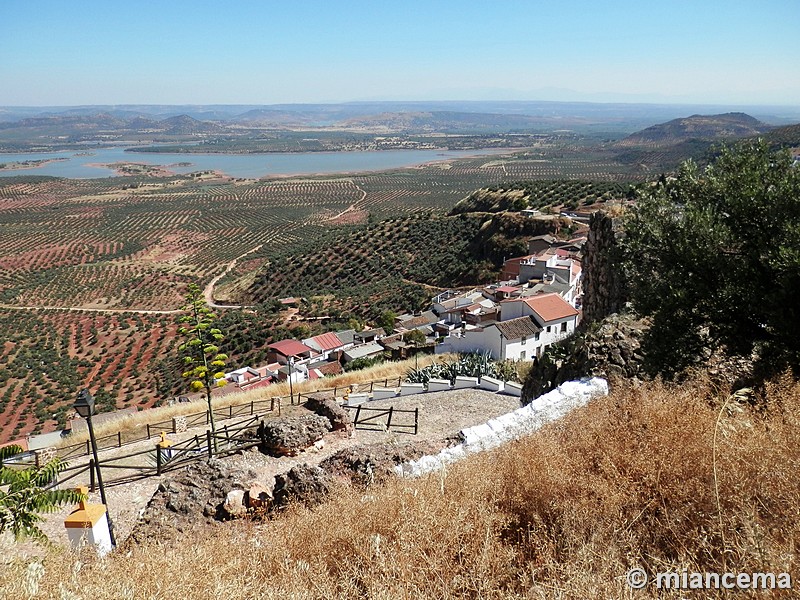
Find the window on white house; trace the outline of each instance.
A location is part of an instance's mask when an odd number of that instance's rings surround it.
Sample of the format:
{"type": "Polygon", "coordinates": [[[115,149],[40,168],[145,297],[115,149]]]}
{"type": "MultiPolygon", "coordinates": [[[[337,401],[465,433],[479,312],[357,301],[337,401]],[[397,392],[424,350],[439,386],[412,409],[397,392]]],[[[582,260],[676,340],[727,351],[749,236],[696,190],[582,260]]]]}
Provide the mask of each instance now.
{"type": "Polygon", "coordinates": [[[526,337],[522,337],[521,340],[521,345],[525,345],[526,343],[526,337]]]}
{"type": "Polygon", "coordinates": [[[552,332],[551,331],[551,326],[547,326],[546,331],[548,333],[552,332]]]}
{"type": "Polygon", "coordinates": [[[561,325],[561,332],[566,332],[567,330],[567,322],[563,322],[561,325]]]}
{"type": "Polygon", "coordinates": [[[534,338],[537,342],[540,338],[540,333],[538,332],[536,332],[534,338]]]}
{"type": "Polygon", "coordinates": [[[526,353],[525,351],[521,351],[520,354],[520,360],[525,360],[526,358],[526,353]]]}

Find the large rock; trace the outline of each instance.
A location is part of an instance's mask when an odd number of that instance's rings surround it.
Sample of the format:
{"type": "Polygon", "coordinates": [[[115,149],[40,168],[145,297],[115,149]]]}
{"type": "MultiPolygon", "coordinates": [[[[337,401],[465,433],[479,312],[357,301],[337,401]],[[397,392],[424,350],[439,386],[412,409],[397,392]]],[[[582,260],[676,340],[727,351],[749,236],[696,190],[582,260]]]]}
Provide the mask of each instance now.
{"type": "Polygon", "coordinates": [[[174,539],[176,533],[190,533],[218,520],[224,520],[230,516],[223,507],[230,491],[243,489],[242,474],[231,471],[221,460],[213,459],[206,461],[198,461],[175,470],[163,479],[144,511],[140,520],[135,526],[130,538],[132,543],[165,539],[174,539]]]}
{"type": "Polygon", "coordinates": [[[259,482],[252,482],[249,487],[246,494],[247,502],[247,507],[250,509],[264,509],[269,507],[273,500],[273,493],[272,489],[269,489],[259,482]]]}
{"type": "Polygon", "coordinates": [[[342,408],[333,398],[327,397],[320,394],[313,394],[308,396],[305,407],[318,415],[325,417],[329,420],[333,431],[340,431],[351,432],[353,429],[353,423],[346,409],[342,408]]]}
{"type": "Polygon", "coordinates": [[[326,432],[330,431],[332,427],[329,419],[316,414],[272,420],[263,423],[258,430],[258,434],[261,440],[261,450],[266,454],[277,457],[284,456],[292,456],[312,446],[321,439],[326,432]]]}
{"type": "Polygon", "coordinates": [[[582,264],[584,298],[582,310],[582,319],[585,325],[600,321],[608,315],[622,311],[627,299],[627,284],[619,265],[621,249],[618,242],[622,237],[623,219],[613,217],[601,210],[591,215],[582,264]]]}
{"type": "Polygon", "coordinates": [[[607,317],[593,327],[548,348],[543,357],[535,362],[525,380],[522,393],[523,401],[528,402],[565,382],[588,376],[609,379],[640,379],[645,377],[644,360],[641,349],[641,344],[648,326],[646,321],[624,313],[620,314],[615,313],[607,317]]]}
{"type": "Polygon", "coordinates": [[[413,442],[401,444],[393,444],[387,443],[355,446],[341,450],[320,463],[320,467],[328,473],[337,477],[346,477],[353,483],[366,486],[375,483],[380,483],[394,476],[394,469],[398,465],[418,459],[425,455],[437,453],[452,442],[452,440],[413,442]]]}
{"type": "Polygon", "coordinates": [[[293,468],[285,474],[277,475],[275,487],[273,491],[273,508],[279,508],[284,507],[294,502],[300,502],[308,506],[314,506],[324,501],[330,490],[331,479],[321,467],[304,464],[293,468]]]}
{"type": "Polygon", "coordinates": [[[222,508],[229,518],[239,518],[245,516],[247,513],[247,508],[245,505],[245,491],[240,489],[235,489],[228,492],[222,508]]]}

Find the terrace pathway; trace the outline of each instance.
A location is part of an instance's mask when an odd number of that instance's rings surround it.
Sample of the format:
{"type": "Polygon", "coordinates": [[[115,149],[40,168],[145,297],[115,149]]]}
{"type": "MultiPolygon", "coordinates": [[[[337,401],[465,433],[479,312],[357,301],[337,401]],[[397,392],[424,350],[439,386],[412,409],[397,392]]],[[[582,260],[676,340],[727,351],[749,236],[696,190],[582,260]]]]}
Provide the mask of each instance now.
{"type": "Polygon", "coordinates": [[[177,309],[164,310],[148,309],[107,308],[75,307],[43,306],[20,306],[0,304],[0,309],[9,310],[46,310],[59,311],[82,312],[110,313],[119,314],[129,313],[144,314],[160,314],[164,315],[180,313],[184,311],[177,309]]]}
{"type": "MultiPolygon", "coordinates": [[[[0,309],[15,310],[42,310],[80,312],[90,312],[110,314],[121,314],[128,313],[158,315],[166,315],[182,313],[183,309],[171,309],[167,310],[149,309],[115,308],[77,307],[39,306],[26,305],[22,306],[4,304],[0,303],[0,309]]],[[[261,249],[264,243],[262,243],[238,256],[231,261],[222,272],[211,280],[204,289],[204,297],[208,306],[212,308],[222,308],[241,309],[243,305],[226,305],[214,303],[214,287],[220,279],[230,272],[242,258],[261,249]]]]}
{"type": "Polygon", "coordinates": [[[345,209],[339,213],[325,220],[327,221],[335,221],[343,216],[348,213],[357,209],[361,203],[363,203],[367,196],[367,192],[361,188],[358,184],[351,180],[351,182],[353,185],[362,195],[360,199],[354,203],[350,205],[345,209]]]}
{"type": "Polygon", "coordinates": [[[224,271],[212,279],[206,286],[204,290],[204,297],[207,305],[212,308],[224,308],[239,309],[244,307],[241,305],[222,305],[214,302],[214,287],[220,279],[230,272],[242,258],[261,249],[264,243],[262,243],[236,257],[229,263],[224,271]]]}

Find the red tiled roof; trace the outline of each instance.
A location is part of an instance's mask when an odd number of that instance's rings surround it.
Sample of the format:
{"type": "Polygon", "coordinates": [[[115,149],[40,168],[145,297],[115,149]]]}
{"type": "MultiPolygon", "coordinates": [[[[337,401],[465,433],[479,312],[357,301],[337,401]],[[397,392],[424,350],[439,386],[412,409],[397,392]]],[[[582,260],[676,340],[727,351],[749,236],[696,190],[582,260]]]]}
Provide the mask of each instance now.
{"type": "Polygon", "coordinates": [[[506,293],[511,293],[519,290],[521,288],[517,286],[501,286],[497,288],[496,287],[496,291],[506,293]]]}
{"type": "Polygon", "coordinates": [[[296,340],[286,339],[268,345],[268,348],[272,349],[285,356],[295,356],[306,353],[311,352],[312,354],[316,354],[313,350],[296,340]]]}
{"type": "Polygon", "coordinates": [[[312,337],[309,341],[312,341],[320,347],[323,351],[336,349],[342,347],[343,345],[340,339],[332,331],[312,337]]]}
{"type": "Polygon", "coordinates": [[[544,322],[547,322],[578,315],[578,311],[575,309],[558,294],[554,293],[547,293],[529,297],[523,300],[544,322]]]}
{"type": "Polygon", "coordinates": [[[494,325],[502,334],[508,340],[515,340],[534,335],[542,330],[533,320],[531,316],[525,316],[496,323],[494,325]]]}
{"type": "Polygon", "coordinates": [[[21,438],[16,440],[12,440],[7,442],[0,443],[0,448],[7,446],[14,445],[20,446],[23,452],[28,451],[28,442],[26,438],[21,438]]]}
{"type": "Polygon", "coordinates": [[[338,375],[344,373],[341,364],[337,361],[331,361],[320,366],[316,367],[322,374],[327,376],[334,375],[338,375]]]}

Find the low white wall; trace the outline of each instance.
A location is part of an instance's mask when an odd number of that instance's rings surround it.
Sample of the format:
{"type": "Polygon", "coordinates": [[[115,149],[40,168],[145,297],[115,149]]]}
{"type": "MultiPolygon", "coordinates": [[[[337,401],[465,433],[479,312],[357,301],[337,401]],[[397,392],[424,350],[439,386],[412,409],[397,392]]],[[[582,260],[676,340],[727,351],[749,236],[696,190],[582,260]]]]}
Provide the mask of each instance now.
{"type": "Polygon", "coordinates": [[[515,382],[505,382],[503,392],[510,395],[521,397],[522,393],[522,384],[515,382]]]}
{"type": "Polygon", "coordinates": [[[428,381],[428,386],[427,388],[429,392],[448,391],[451,389],[450,381],[442,379],[435,379],[433,378],[428,381]]]}
{"type": "Polygon", "coordinates": [[[349,394],[347,398],[347,406],[356,406],[361,404],[369,400],[369,395],[365,393],[359,393],[355,394],[349,394]]]}
{"type": "Polygon", "coordinates": [[[469,389],[478,387],[478,377],[457,376],[453,385],[453,389],[469,389]]]}
{"type": "Polygon", "coordinates": [[[503,391],[504,387],[504,383],[502,380],[494,378],[487,376],[482,376],[479,385],[480,389],[482,389],[494,392],[498,392],[503,391]]]}
{"type": "Polygon", "coordinates": [[[425,389],[424,384],[420,383],[401,383],[401,396],[413,395],[414,394],[424,393],[425,389]]]}
{"type": "Polygon", "coordinates": [[[578,381],[566,382],[554,390],[537,398],[527,405],[481,424],[461,431],[462,443],[456,446],[444,449],[437,455],[428,455],[395,467],[395,471],[399,476],[414,477],[440,469],[445,465],[460,459],[469,454],[496,447],[507,441],[513,440],[533,432],[545,424],[561,417],[574,408],[585,405],[593,396],[608,395],[608,383],[602,378],[591,378],[578,381]]]}
{"type": "Polygon", "coordinates": [[[393,398],[397,395],[397,389],[393,388],[377,388],[373,388],[372,395],[372,400],[380,400],[384,399],[393,398]]]}

